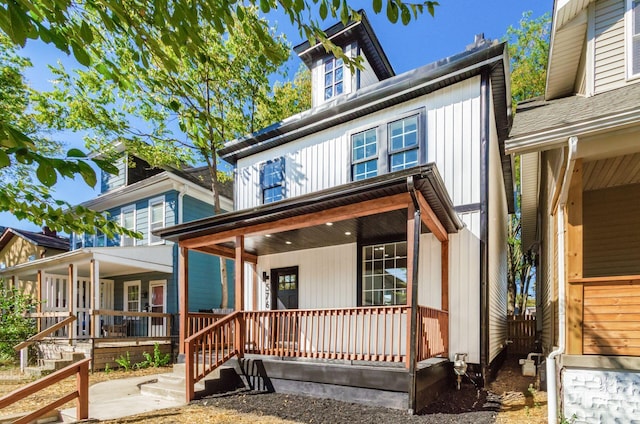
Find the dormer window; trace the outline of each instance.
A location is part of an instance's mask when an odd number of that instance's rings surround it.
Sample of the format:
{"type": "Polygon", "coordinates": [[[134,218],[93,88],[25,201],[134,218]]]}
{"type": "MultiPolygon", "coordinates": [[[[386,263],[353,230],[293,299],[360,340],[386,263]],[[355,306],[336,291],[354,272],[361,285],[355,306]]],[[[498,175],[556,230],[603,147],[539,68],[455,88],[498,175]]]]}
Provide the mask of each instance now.
{"type": "Polygon", "coordinates": [[[640,76],[640,0],[627,0],[627,70],[629,78],[640,76]]]}
{"type": "Polygon", "coordinates": [[[344,74],[343,70],[344,68],[342,59],[337,59],[332,57],[325,60],[324,65],[324,99],[327,100],[343,93],[344,89],[344,74]]]}

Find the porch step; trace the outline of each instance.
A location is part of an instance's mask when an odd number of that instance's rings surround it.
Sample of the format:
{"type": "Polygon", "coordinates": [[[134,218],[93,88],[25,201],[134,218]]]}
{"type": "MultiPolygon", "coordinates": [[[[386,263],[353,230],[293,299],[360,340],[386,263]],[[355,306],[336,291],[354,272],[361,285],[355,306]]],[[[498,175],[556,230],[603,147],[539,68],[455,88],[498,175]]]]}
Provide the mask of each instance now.
{"type": "MultiPolygon", "coordinates": [[[[184,401],[186,391],[185,364],[174,364],[173,372],[159,375],[157,382],[140,385],[140,393],[144,395],[159,398],[173,400],[184,401]]],[[[195,391],[200,394],[209,394],[235,390],[240,387],[244,387],[245,385],[238,375],[234,367],[224,365],[216,369],[195,385],[195,391]]]]}
{"type": "Polygon", "coordinates": [[[61,369],[85,358],[85,354],[80,352],[62,352],[60,359],[43,359],[43,366],[35,366],[25,367],[25,373],[32,377],[38,378],[44,376],[61,369]]]}

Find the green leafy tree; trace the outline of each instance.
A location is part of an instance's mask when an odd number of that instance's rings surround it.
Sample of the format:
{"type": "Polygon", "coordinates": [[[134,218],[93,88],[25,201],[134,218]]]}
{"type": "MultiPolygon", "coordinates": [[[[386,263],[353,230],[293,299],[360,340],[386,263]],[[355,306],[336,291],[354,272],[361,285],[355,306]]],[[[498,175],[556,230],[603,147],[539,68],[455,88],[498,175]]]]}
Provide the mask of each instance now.
{"type": "MultiPolygon", "coordinates": [[[[119,227],[105,216],[82,207],[75,207],[65,202],[54,198],[51,189],[60,177],[69,178],[80,175],[88,185],[93,186],[97,183],[96,174],[83,152],[77,149],[71,149],[64,153],[62,144],[54,138],[47,124],[48,116],[53,112],[42,105],[47,96],[30,89],[24,77],[24,71],[31,66],[31,62],[19,55],[15,47],[6,36],[0,34],[0,211],[13,213],[18,219],[27,219],[39,225],[46,224],[53,230],[82,231],[93,232],[96,224],[109,236],[119,231],[119,227]]],[[[94,158],[95,163],[108,171],[114,168],[109,162],[94,158]]]]}
{"type": "MultiPolygon", "coordinates": [[[[140,66],[138,51],[131,49],[133,41],[129,35],[119,34],[100,38],[100,55],[91,54],[91,64],[87,69],[69,73],[60,67],[54,71],[60,84],[48,98],[46,107],[58,111],[48,124],[54,127],[89,131],[87,142],[91,150],[107,151],[116,141],[125,145],[126,150],[144,158],[153,166],[172,165],[180,166],[186,163],[206,163],[212,183],[211,187],[216,213],[221,213],[219,193],[224,180],[230,178],[219,171],[217,152],[224,142],[261,128],[266,119],[277,118],[275,114],[259,117],[257,111],[261,104],[278,105],[271,97],[268,76],[275,73],[289,56],[289,47],[258,14],[255,8],[237,8],[244,22],[268,35],[271,42],[267,55],[243,29],[241,21],[235,18],[227,33],[220,33],[216,27],[206,22],[197,27],[197,37],[205,40],[195,51],[175,50],[164,44],[160,56],[149,52],[147,66],[140,66]],[[115,81],[105,69],[116,66],[122,73],[115,81]],[[167,58],[171,59],[172,67],[167,67],[167,58]]],[[[221,259],[222,308],[228,307],[226,260],[221,259]]],[[[288,85],[276,89],[277,97],[285,97],[292,108],[288,85]]],[[[164,26],[159,24],[151,35],[162,43],[164,26]]],[[[101,26],[100,20],[95,16],[90,25],[96,30],[101,26]]],[[[284,106],[273,110],[284,111],[284,106]]]]}
{"type": "Polygon", "coordinates": [[[34,320],[25,317],[25,313],[29,312],[36,306],[32,297],[21,293],[16,289],[7,287],[4,282],[0,282],[0,362],[11,362],[15,361],[17,355],[13,347],[36,333],[36,326],[34,320]]]}
{"type": "MultiPolygon", "coordinates": [[[[505,40],[509,42],[509,51],[511,63],[511,90],[514,107],[518,102],[544,94],[549,47],[550,25],[550,14],[545,14],[535,19],[531,18],[531,11],[524,13],[517,28],[512,26],[508,28],[505,40]]],[[[521,223],[520,200],[521,189],[520,178],[520,156],[515,158],[516,204],[516,212],[509,217],[508,228],[508,314],[512,315],[517,308],[523,314],[527,305],[531,283],[535,274],[536,252],[523,250],[521,242],[521,223]]]]}
{"type": "MultiPolygon", "coordinates": [[[[327,50],[344,59],[349,66],[358,66],[361,62],[360,58],[350,59],[326,37],[320,28],[320,22],[313,16],[319,16],[321,20],[338,18],[345,23],[350,19],[358,19],[358,15],[345,0],[191,0],[132,0],[125,2],[113,0],[91,0],[76,2],[61,0],[0,0],[0,29],[15,45],[24,46],[28,39],[39,39],[75,57],[80,64],[97,66],[105,79],[124,86],[129,80],[129,68],[120,68],[117,62],[99,59],[105,52],[101,50],[105,38],[125,38],[129,40],[128,49],[137,68],[156,66],[169,70],[178,70],[182,59],[194,60],[199,57],[201,46],[212,40],[199,29],[204,21],[221,34],[227,34],[232,30],[242,32],[252,47],[270,60],[278,60],[278,51],[272,49],[274,42],[272,35],[260,21],[246,16],[246,6],[258,6],[263,14],[279,8],[308,40],[322,43],[327,50]]],[[[37,142],[10,120],[0,117],[0,169],[8,167],[17,162],[37,167],[36,177],[44,188],[52,187],[59,176],[68,177],[79,175],[92,187],[96,177],[83,152],[75,149],[62,156],[43,154],[37,142]]],[[[50,196],[47,190],[35,191],[37,199],[24,199],[19,197],[20,189],[3,191],[0,200],[0,211],[7,211],[38,224],[44,223],[53,229],[72,231],[96,231],[90,221],[108,235],[124,229],[112,225],[100,215],[82,208],[75,208],[50,196]]],[[[371,0],[375,14],[384,11],[391,22],[401,21],[405,25],[426,11],[433,16],[437,1],[406,2],[402,0],[371,0]]],[[[108,172],[116,171],[107,160],[94,160],[99,167],[108,172]]]]}
{"type": "Polygon", "coordinates": [[[280,121],[294,114],[311,108],[311,95],[312,91],[311,82],[311,74],[304,64],[301,64],[292,81],[280,82],[276,82],[273,87],[273,96],[258,103],[257,114],[257,120],[261,127],[266,126],[280,121]]]}

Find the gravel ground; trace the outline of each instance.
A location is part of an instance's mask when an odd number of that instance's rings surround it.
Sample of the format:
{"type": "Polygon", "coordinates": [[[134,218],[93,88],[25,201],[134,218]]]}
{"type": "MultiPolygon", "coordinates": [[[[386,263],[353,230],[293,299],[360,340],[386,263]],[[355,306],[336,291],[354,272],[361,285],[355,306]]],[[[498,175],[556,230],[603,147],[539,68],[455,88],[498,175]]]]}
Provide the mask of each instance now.
{"type": "Polygon", "coordinates": [[[472,386],[466,386],[459,392],[451,389],[418,415],[411,416],[404,411],[343,402],[337,400],[312,398],[304,396],[275,393],[261,393],[241,391],[230,394],[211,396],[194,402],[199,405],[234,410],[243,413],[274,416],[287,420],[303,423],[326,424],[343,423],[357,424],[402,423],[432,423],[445,424],[449,423],[472,424],[494,423],[500,405],[498,397],[483,390],[478,391],[472,386]]]}

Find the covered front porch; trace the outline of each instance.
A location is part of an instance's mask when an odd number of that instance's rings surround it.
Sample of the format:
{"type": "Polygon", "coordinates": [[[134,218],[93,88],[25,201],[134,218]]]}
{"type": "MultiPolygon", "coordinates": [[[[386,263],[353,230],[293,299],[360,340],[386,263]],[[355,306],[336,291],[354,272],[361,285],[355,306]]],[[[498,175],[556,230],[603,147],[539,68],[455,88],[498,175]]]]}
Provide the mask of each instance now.
{"type": "Polygon", "coordinates": [[[419,362],[434,357],[449,359],[449,235],[462,227],[435,167],[428,166],[354,183],[245,211],[240,211],[163,230],[161,236],[180,242],[179,291],[181,316],[180,329],[180,348],[186,363],[188,400],[194,397],[194,384],[214,369],[233,357],[296,359],[328,363],[386,366],[407,371],[410,410],[417,406],[416,377],[419,362]],[[189,310],[188,253],[192,250],[235,259],[235,311],[204,326],[195,323],[199,316],[189,310]]]}
{"type": "MultiPolygon", "coordinates": [[[[172,317],[168,309],[168,300],[173,282],[172,246],[155,246],[151,247],[112,247],[80,249],[53,257],[27,263],[3,270],[2,275],[15,287],[29,290],[37,301],[36,308],[29,315],[36,323],[38,333],[29,344],[35,344],[41,360],[55,358],[68,351],[82,352],[89,357],[99,356],[98,350],[105,348],[148,345],[146,349],[151,353],[154,343],[166,344],[166,350],[171,351],[172,317]]],[[[110,362],[93,360],[92,369],[102,369],[107,363],[112,368],[115,364],[112,357],[110,362]]]]}

